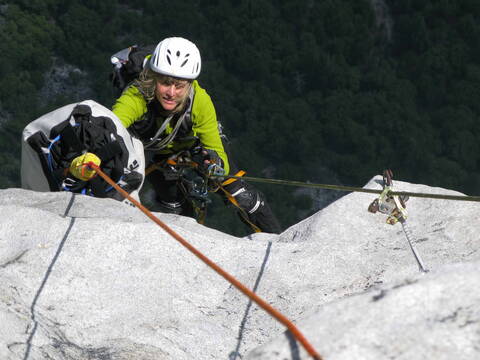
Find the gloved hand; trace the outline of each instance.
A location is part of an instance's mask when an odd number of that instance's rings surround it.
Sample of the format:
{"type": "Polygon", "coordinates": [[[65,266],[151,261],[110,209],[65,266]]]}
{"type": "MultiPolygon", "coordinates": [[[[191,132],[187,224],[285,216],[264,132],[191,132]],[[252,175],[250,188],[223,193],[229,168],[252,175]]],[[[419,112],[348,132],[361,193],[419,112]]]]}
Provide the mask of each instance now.
{"type": "Polygon", "coordinates": [[[198,164],[198,170],[202,173],[208,175],[224,175],[225,171],[223,168],[223,161],[214,150],[208,149],[202,147],[194,149],[192,156],[192,160],[198,164]]]}
{"type": "Polygon", "coordinates": [[[81,155],[75,158],[71,163],[69,169],[70,173],[75,177],[83,181],[87,181],[91,179],[96,175],[96,171],[87,165],[91,162],[100,167],[101,162],[100,158],[98,158],[95,154],[87,152],[87,153],[81,155]]]}

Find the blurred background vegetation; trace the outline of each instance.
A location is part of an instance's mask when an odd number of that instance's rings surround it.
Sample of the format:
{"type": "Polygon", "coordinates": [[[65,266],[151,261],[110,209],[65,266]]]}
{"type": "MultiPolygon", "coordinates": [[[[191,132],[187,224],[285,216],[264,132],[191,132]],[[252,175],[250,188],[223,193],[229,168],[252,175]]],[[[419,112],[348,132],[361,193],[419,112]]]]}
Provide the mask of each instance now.
{"type": "MultiPolygon", "coordinates": [[[[220,120],[230,138],[236,162],[252,176],[355,186],[362,186],[385,168],[392,168],[395,179],[452,189],[473,195],[480,195],[480,64],[480,0],[186,0],[174,2],[161,0],[0,0],[0,188],[19,187],[20,137],[25,125],[44,113],[69,103],[92,99],[110,108],[115,98],[109,79],[110,55],[132,44],[155,44],[167,36],[184,36],[197,44],[203,56],[203,68],[199,81],[212,97],[220,120]]],[[[314,213],[344,193],[259,184],[285,228],[314,213]]],[[[208,225],[236,235],[243,235],[245,230],[226,208],[216,201],[209,212],[208,225]]]]}

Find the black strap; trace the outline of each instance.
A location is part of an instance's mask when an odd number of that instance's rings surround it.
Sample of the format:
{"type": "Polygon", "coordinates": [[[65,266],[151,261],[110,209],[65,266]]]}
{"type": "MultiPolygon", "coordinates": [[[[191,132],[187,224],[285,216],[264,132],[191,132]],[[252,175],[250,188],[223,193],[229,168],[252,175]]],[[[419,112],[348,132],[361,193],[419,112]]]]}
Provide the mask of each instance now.
{"type": "Polygon", "coordinates": [[[95,151],[96,155],[100,158],[102,162],[104,162],[108,161],[118,155],[122,153],[122,149],[118,141],[115,141],[108,143],[103,146],[102,147],[95,151]]]}
{"type": "Polygon", "coordinates": [[[61,178],[59,173],[54,169],[54,172],[52,173],[48,163],[47,158],[43,152],[42,147],[48,147],[49,141],[45,134],[39,131],[30,136],[27,140],[27,142],[37,154],[44,173],[48,183],[51,191],[58,191],[60,187],[59,182],[61,178]]]}
{"type": "Polygon", "coordinates": [[[60,135],[61,139],[62,148],[62,152],[65,154],[72,151],[76,153],[81,153],[85,149],[83,144],[80,141],[77,135],[71,125],[68,119],[55,126],[52,129],[50,136],[53,139],[60,135]]]}
{"type": "Polygon", "coordinates": [[[92,193],[95,197],[98,197],[102,198],[107,197],[107,195],[105,191],[108,185],[107,183],[103,181],[101,177],[97,176],[89,180],[89,184],[88,184],[92,193]]]}

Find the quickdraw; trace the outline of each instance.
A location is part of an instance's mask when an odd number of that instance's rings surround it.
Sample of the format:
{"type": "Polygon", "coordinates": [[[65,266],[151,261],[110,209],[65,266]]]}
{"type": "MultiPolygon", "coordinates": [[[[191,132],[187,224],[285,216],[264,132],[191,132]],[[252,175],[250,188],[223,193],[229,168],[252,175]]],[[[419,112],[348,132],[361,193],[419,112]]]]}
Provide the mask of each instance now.
{"type": "Polygon", "coordinates": [[[402,223],[402,228],[414,256],[421,272],[428,272],[419,254],[414,245],[413,234],[407,224],[407,220],[408,214],[406,208],[406,202],[408,199],[408,195],[393,195],[393,174],[391,170],[385,170],[383,174],[383,190],[378,198],[373,201],[368,207],[368,211],[372,213],[379,212],[388,215],[386,222],[387,224],[394,225],[398,222],[402,223]]]}
{"type": "Polygon", "coordinates": [[[393,189],[393,184],[392,180],[393,174],[391,170],[385,170],[383,176],[383,190],[378,198],[373,201],[369,206],[368,211],[373,213],[380,212],[388,215],[386,222],[391,225],[393,225],[400,221],[407,219],[408,215],[406,208],[406,201],[408,200],[408,196],[404,196],[392,195],[393,189]]]}

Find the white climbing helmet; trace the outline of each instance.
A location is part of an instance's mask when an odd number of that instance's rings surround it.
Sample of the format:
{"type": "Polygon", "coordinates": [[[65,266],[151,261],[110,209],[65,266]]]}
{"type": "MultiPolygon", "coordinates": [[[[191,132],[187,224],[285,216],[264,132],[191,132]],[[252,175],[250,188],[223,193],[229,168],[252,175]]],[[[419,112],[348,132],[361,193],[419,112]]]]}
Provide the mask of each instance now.
{"type": "Polygon", "coordinates": [[[201,70],[201,60],[200,53],[196,45],[189,40],[179,37],[171,37],[163,40],[157,45],[149,62],[151,70],[161,74],[178,78],[193,80],[197,78],[201,70]]]}

